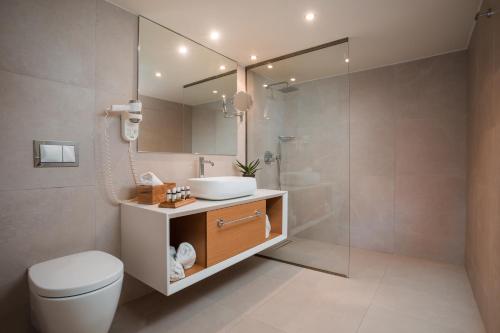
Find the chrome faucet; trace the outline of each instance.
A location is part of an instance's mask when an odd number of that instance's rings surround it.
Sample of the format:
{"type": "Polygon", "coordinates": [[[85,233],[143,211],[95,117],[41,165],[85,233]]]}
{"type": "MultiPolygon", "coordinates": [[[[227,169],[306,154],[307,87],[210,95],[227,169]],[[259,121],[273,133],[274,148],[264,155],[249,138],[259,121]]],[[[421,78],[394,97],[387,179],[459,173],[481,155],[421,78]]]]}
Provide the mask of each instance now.
{"type": "Polygon", "coordinates": [[[215,165],[213,161],[209,160],[205,160],[205,157],[201,156],[199,158],[199,177],[201,178],[205,177],[205,164],[209,164],[212,166],[214,166],[215,165]]]}

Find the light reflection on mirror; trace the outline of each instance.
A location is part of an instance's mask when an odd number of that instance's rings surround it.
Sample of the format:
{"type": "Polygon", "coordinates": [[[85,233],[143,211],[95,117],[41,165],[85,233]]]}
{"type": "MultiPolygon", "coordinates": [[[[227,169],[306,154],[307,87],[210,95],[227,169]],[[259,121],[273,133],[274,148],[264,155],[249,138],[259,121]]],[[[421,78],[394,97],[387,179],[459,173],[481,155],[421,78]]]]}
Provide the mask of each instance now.
{"type": "Polygon", "coordinates": [[[237,123],[235,118],[225,118],[222,109],[222,96],[233,96],[236,92],[236,63],[230,59],[145,18],[140,16],[139,25],[139,52],[138,95],[143,104],[143,120],[138,141],[138,152],[165,152],[228,155],[237,155],[237,123]]]}

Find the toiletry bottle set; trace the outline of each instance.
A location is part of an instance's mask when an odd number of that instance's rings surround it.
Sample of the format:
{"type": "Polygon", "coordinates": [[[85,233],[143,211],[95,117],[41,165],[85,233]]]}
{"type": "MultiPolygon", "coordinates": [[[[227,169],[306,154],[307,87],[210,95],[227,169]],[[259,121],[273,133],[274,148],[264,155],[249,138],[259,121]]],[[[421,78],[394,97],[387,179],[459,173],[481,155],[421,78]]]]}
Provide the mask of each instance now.
{"type": "Polygon", "coordinates": [[[169,189],[167,192],[166,197],[166,201],[170,203],[172,203],[187,199],[189,199],[191,196],[190,186],[183,186],[181,187],[174,187],[173,189],[169,189]]]}

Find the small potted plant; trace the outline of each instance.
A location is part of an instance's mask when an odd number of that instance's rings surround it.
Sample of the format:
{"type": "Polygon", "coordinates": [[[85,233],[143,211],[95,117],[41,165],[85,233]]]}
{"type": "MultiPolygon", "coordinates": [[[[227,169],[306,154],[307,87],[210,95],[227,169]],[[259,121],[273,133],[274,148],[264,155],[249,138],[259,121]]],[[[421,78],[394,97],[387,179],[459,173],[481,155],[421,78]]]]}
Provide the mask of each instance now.
{"type": "Polygon", "coordinates": [[[242,174],[243,177],[255,177],[256,172],[261,169],[258,168],[258,167],[260,163],[260,158],[245,164],[237,160],[234,162],[234,166],[238,168],[238,169],[242,174]]]}

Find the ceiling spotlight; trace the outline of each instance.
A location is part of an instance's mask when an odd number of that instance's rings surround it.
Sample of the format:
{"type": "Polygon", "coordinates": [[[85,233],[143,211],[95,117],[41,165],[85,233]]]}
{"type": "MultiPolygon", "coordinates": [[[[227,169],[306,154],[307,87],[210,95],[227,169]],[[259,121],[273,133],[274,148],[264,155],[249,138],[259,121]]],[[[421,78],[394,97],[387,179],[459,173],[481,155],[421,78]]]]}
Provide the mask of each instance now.
{"type": "Polygon", "coordinates": [[[312,12],[310,12],[305,15],[305,19],[308,21],[313,21],[315,18],[315,14],[312,12]]]}
{"type": "Polygon", "coordinates": [[[257,60],[257,56],[255,55],[251,55],[250,59],[253,61],[257,60]]]}
{"type": "Polygon", "coordinates": [[[180,46],[178,50],[179,53],[182,54],[186,54],[188,51],[187,47],[183,46],[180,46]]]}
{"type": "Polygon", "coordinates": [[[349,58],[345,58],[345,62],[348,63],[349,63],[350,59],[349,61],[349,58]]]}
{"type": "Polygon", "coordinates": [[[220,34],[219,32],[214,30],[214,32],[213,30],[210,34],[210,38],[213,40],[218,40],[220,38],[220,34]]]}
{"type": "Polygon", "coordinates": [[[220,65],[219,68],[221,70],[225,70],[226,68],[226,66],[224,65],[220,65]]]}
{"type": "Polygon", "coordinates": [[[156,72],[155,75],[156,77],[161,78],[162,77],[162,73],[160,72],[156,72]]]}
{"type": "Polygon", "coordinates": [[[221,97],[224,98],[227,96],[224,94],[222,94],[221,97]]]}
{"type": "Polygon", "coordinates": [[[290,79],[291,82],[295,82],[297,80],[293,77],[291,78],[290,79]]]}
{"type": "Polygon", "coordinates": [[[269,87],[268,86],[268,84],[263,84],[262,86],[265,88],[269,87]]]}
{"type": "Polygon", "coordinates": [[[273,67],[273,65],[272,64],[268,64],[267,67],[268,69],[272,69],[273,67]]]}
{"type": "Polygon", "coordinates": [[[213,90],[212,92],[213,94],[217,94],[219,92],[217,90],[213,90]]]}

